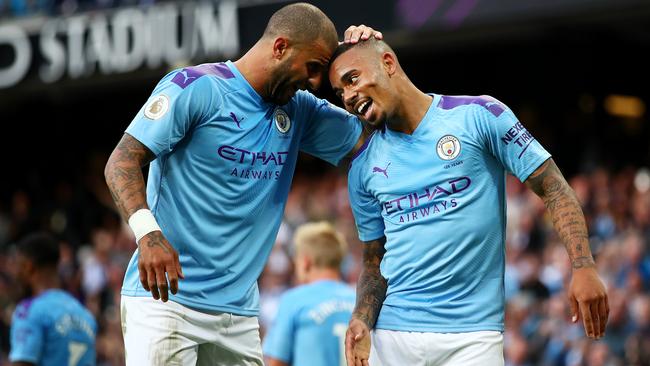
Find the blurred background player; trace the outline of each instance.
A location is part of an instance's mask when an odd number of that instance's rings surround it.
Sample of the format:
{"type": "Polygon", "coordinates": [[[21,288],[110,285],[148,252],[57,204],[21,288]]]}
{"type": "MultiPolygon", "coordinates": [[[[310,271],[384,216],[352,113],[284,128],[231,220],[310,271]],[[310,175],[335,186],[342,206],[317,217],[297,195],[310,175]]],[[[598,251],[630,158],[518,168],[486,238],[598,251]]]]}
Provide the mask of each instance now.
{"type": "MultiPolygon", "coordinates": [[[[271,250],[280,225],[299,151],[303,151],[335,165],[358,145],[361,129],[355,117],[306,91],[318,89],[338,40],[336,29],[330,19],[316,7],[302,2],[283,7],[272,15],[262,37],[245,55],[235,62],[205,64],[171,72],[159,82],[150,98],[131,123],[106,164],[105,173],[107,183],[122,217],[133,228],[138,246],[127,269],[122,290],[122,316],[127,365],[176,362],[188,365],[219,362],[230,365],[261,365],[263,361],[258,321],[259,297],[257,281],[271,250]],[[151,162],[146,192],[141,168],[151,162]],[[178,279],[185,279],[181,289],[178,285],[178,279]]],[[[370,36],[372,29],[362,27],[355,31],[370,36]]]]}
{"type": "Polygon", "coordinates": [[[569,256],[573,270],[568,295],[574,322],[582,318],[585,333],[596,340],[604,336],[609,310],[606,290],[596,270],[590,249],[585,221],[579,201],[548,153],[524,127],[507,107],[491,97],[448,96],[422,93],[409,79],[401,68],[394,52],[385,42],[372,40],[355,45],[341,45],[333,56],[329,75],[333,87],[347,109],[378,130],[366,142],[353,161],[348,177],[350,201],[361,240],[365,242],[363,269],[357,288],[357,302],[346,338],[346,354],[350,365],[369,361],[371,365],[503,365],[505,237],[505,172],[513,174],[543,200],[569,256]],[[372,350],[367,353],[372,328],[372,350]]]}
{"type": "Polygon", "coordinates": [[[30,296],[18,304],[13,314],[11,328],[11,349],[9,358],[13,365],[76,366],[84,366],[95,365],[95,341],[97,325],[91,313],[71,295],[60,289],[57,268],[59,260],[59,246],[56,240],[48,234],[41,233],[28,236],[18,243],[16,256],[18,272],[16,278],[23,291],[30,296]]]}
{"type": "Polygon", "coordinates": [[[344,350],[344,336],[354,305],[354,292],[341,278],[340,267],[347,250],[347,245],[341,233],[337,232],[331,224],[324,222],[304,224],[297,228],[294,238],[295,246],[295,258],[294,262],[296,278],[301,285],[285,293],[280,300],[278,312],[269,332],[264,340],[264,352],[268,366],[324,366],[345,365],[344,350]]]}

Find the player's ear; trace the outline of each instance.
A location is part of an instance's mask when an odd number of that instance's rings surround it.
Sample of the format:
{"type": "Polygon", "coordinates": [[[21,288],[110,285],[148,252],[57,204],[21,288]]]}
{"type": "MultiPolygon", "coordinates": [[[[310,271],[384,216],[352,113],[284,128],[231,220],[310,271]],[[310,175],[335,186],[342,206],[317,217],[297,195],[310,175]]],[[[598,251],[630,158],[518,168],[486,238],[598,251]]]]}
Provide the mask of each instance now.
{"type": "Polygon", "coordinates": [[[394,75],[397,69],[397,63],[396,58],[394,54],[390,52],[384,52],[381,57],[382,59],[382,66],[388,75],[390,76],[394,75]]]}
{"type": "Polygon", "coordinates": [[[273,57],[278,60],[281,60],[286,54],[289,47],[289,41],[287,38],[283,37],[277,37],[274,42],[273,45],[273,57]]]}

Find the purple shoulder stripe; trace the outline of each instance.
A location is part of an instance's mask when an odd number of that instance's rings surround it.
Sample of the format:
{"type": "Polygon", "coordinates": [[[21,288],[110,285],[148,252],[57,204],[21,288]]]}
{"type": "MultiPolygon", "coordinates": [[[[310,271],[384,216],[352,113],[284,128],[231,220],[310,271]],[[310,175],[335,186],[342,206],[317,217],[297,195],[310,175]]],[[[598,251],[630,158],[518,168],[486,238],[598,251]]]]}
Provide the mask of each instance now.
{"type": "Polygon", "coordinates": [[[234,75],[225,63],[213,63],[211,64],[204,64],[185,68],[180,71],[173,77],[172,81],[183,89],[202,76],[207,75],[214,75],[220,78],[225,79],[234,78],[234,75]]]}
{"type": "Polygon", "coordinates": [[[462,105],[477,104],[482,106],[492,113],[496,117],[498,117],[505,111],[506,107],[494,98],[484,95],[482,96],[442,96],[439,102],[438,107],[445,110],[449,110],[462,105]]]}
{"type": "Polygon", "coordinates": [[[33,297],[24,300],[18,304],[15,311],[16,311],[16,316],[20,319],[25,319],[27,316],[29,312],[29,308],[30,308],[35,298],[33,297]]]}
{"type": "Polygon", "coordinates": [[[368,137],[364,142],[362,145],[353,156],[351,160],[352,161],[354,161],[362,152],[366,150],[370,142],[374,136],[376,132],[376,131],[369,135],[368,137]]]}

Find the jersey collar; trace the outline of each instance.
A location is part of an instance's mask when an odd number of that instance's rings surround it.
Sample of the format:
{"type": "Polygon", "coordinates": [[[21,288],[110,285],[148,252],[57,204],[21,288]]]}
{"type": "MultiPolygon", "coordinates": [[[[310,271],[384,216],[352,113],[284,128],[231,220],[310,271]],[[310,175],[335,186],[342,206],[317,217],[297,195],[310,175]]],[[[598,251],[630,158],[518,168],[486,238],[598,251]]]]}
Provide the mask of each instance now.
{"type": "Polygon", "coordinates": [[[237,68],[232,61],[229,60],[225,62],[227,67],[231,70],[237,80],[243,85],[246,90],[248,94],[261,104],[267,104],[257,92],[250,84],[240,72],[237,68]]]}

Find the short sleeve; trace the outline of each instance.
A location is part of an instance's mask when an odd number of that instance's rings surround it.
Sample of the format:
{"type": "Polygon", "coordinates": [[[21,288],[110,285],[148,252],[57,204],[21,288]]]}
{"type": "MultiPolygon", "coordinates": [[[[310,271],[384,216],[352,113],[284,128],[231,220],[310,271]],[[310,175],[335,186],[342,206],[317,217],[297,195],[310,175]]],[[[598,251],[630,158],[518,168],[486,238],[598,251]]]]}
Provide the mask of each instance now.
{"type": "Polygon", "coordinates": [[[43,342],[43,329],[34,315],[29,313],[29,309],[23,305],[19,305],[13,315],[10,333],[10,341],[11,347],[9,357],[10,362],[28,362],[36,364],[40,362],[42,356],[43,342]]]}
{"type": "Polygon", "coordinates": [[[264,338],[263,349],[264,355],[287,363],[291,364],[293,357],[293,347],[295,335],[295,324],[297,315],[297,310],[292,302],[286,295],[281,298],[276,317],[269,331],[264,338]]]}
{"type": "Polygon", "coordinates": [[[334,165],[338,165],[341,159],[351,152],[358,141],[362,130],[361,122],[354,116],[343,109],[336,106],[325,100],[319,99],[307,92],[300,92],[300,102],[307,105],[301,107],[306,109],[306,126],[301,138],[300,149],[309,154],[322,159],[334,165]]]}
{"type": "Polygon", "coordinates": [[[359,166],[361,161],[354,161],[348,175],[348,188],[350,205],[354,216],[357,229],[360,240],[365,242],[381,238],[384,234],[385,228],[383,218],[381,214],[381,205],[378,200],[365,190],[361,177],[361,172],[359,166]]]}
{"type": "Polygon", "coordinates": [[[478,128],[490,153],[511,173],[523,182],[542,164],[551,157],[551,156],[522,124],[508,107],[493,98],[484,96],[485,105],[476,107],[478,111],[477,118],[478,128]]]}
{"type": "Polygon", "coordinates": [[[164,77],[155,88],[151,96],[135,117],[126,130],[127,133],[149,148],[156,156],[172,151],[177,143],[183,139],[193,127],[205,117],[213,104],[213,87],[209,77],[199,77],[188,85],[178,82],[179,78],[185,78],[184,71],[175,71],[164,77]]]}

